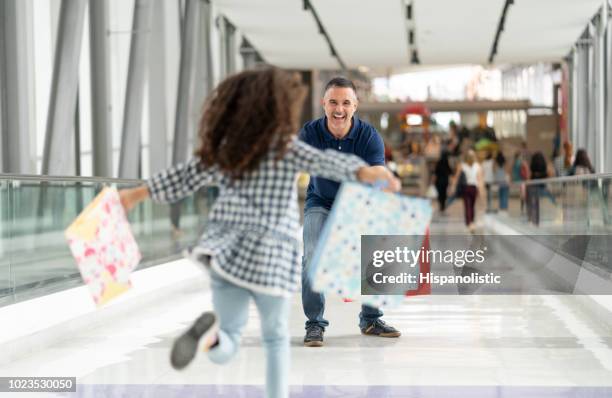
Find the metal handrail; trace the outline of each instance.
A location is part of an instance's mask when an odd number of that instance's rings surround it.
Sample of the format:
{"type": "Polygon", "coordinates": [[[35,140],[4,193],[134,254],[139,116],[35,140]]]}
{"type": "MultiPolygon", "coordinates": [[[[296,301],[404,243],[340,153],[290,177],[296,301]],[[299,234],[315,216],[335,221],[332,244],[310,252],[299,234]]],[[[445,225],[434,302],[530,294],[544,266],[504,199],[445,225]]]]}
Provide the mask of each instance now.
{"type": "Polygon", "coordinates": [[[539,184],[564,183],[569,182],[591,180],[595,180],[607,178],[608,179],[612,179],[612,173],[600,173],[598,174],[586,174],[570,176],[553,177],[540,179],[534,179],[522,181],[512,181],[511,184],[524,184],[528,185],[535,184],[539,184]]]}
{"type": "Polygon", "coordinates": [[[37,175],[18,174],[0,173],[0,180],[18,180],[39,181],[62,182],[85,182],[104,183],[141,184],[147,181],[146,180],[138,179],[111,178],[105,177],[93,177],[71,176],[59,176],[37,175]]]}

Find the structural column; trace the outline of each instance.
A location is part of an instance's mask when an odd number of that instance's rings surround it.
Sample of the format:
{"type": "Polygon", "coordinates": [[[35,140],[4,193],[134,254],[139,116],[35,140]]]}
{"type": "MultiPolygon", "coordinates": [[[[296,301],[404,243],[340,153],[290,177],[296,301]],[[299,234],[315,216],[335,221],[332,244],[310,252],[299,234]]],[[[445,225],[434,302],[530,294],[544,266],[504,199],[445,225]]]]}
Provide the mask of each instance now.
{"type": "Polygon", "coordinates": [[[190,118],[193,113],[194,107],[195,77],[195,73],[197,65],[199,23],[200,23],[201,0],[187,0],[183,26],[181,52],[179,71],[179,78],[175,124],[173,154],[172,163],[174,164],[185,161],[187,157],[191,123],[190,118]]]}
{"type": "Polygon", "coordinates": [[[92,138],[93,176],[113,177],[112,154],[113,150],[112,141],[112,118],[111,83],[109,49],[109,33],[108,0],[90,0],[89,4],[91,71],[92,113],[92,138]]]}
{"type": "Polygon", "coordinates": [[[167,32],[165,17],[166,0],[153,0],[153,20],[151,32],[151,40],[155,45],[150,46],[150,57],[148,67],[148,80],[149,124],[149,169],[152,174],[167,167],[168,165],[168,141],[167,98],[166,81],[167,77],[166,64],[166,36],[167,32]]]}
{"type": "Polygon", "coordinates": [[[242,38],[242,43],[240,47],[240,53],[243,59],[244,69],[250,69],[254,68],[258,65],[263,62],[262,58],[257,51],[245,37],[242,38]]]}
{"type": "Polygon", "coordinates": [[[199,0],[202,2],[201,7],[200,16],[198,44],[198,56],[196,70],[196,88],[194,100],[196,123],[201,116],[203,102],[214,87],[213,63],[213,59],[211,37],[211,31],[213,26],[211,5],[209,0],[199,0]]]}
{"type": "Polygon", "coordinates": [[[579,76],[578,72],[579,68],[579,57],[578,46],[574,45],[571,58],[571,68],[570,103],[571,123],[569,124],[570,128],[570,140],[574,146],[578,146],[578,120],[579,122],[578,112],[579,80],[579,76]]]}
{"type": "Polygon", "coordinates": [[[598,59],[597,46],[598,44],[597,29],[596,25],[591,21],[588,26],[589,37],[588,56],[588,106],[587,110],[588,120],[588,128],[586,134],[586,141],[585,148],[593,164],[597,164],[596,153],[597,127],[596,123],[597,117],[597,76],[597,67],[598,59]]]}
{"type": "Polygon", "coordinates": [[[152,5],[151,0],[135,0],[135,4],[128,70],[126,94],[119,165],[119,177],[126,178],[140,178],[141,139],[142,117],[144,102],[145,77],[149,51],[149,44],[151,33],[152,5]]]}
{"type": "Polygon", "coordinates": [[[73,143],[75,108],[76,110],[79,75],[79,67],[83,28],[87,0],[62,0],[54,57],[53,75],[50,98],[43,157],[42,174],[51,175],[69,175],[75,173],[71,163],[72,158],[66,153],[66,143],[73,143]]]}
{"type": "Polygon", "coordinates": [[[227,75],[227,68],[228,70],[227,61],[227,43],[225,38],[227,34],[226,29],[225,19],[223,16],[219,16],[216,20],[216,25],[218,30],[219,40],[219,70],[220,74],[219,79],[221,82],[227,75]]]}
{"type": "Polygon", "coordinates": [[[596,172],[601,173],[605,171],[605,146],[606,110],[606,97],[605,93],[606,87],[606,38],[607,16],[607,8],[605,4],[601,11],[595,34],[594,47],[596,64],[595,67],[595,86],[594,95],[596,99],[595,104],[595,119],[594,124],[596,135],[593,157],[595,161],[593,166],[596,172]]]}
{"type": "Polygon", "coordinates": [[[18,173],[35,174],[35,163],[31,156],[33,143],[30,139],[34,124],[30,116],[30,95],[32,82],[29,67],[32,59],[31,44],[27,30],[27,11],[26,2],[22,0],[0,0],[0,171],[7,173],[18,173]]]}
{"type": "Polygon", "coordinates": [[[232,74],[237,71],[236,62],[237,49],[236,48],[236,29],[228,20],[224,18],[226,25],[225,34],[226,45],[227,51],[226,50],[227,61],[226,63],[227,67],[227,75],[232,74]]]}
{"type": "Polygon", "coordinates": [[[577,47],[577,93],[576,91],[577,113],[576,140],[575,145],[576,149],[588,146],[587,145],[589,122],[589,41],[588,36],[579,40],[577,47]]]}
{"type": "Polygon", "coordinates": [[[605,83],[605,109],[604,113],[606,118],[605,122],[604,137],[605,146],[604,153],[609,156],[604,156],[605,161],[604,170],[606,172],[612,172],[612,157],[608,154],[612,154],[612,24],[610,14],[612,11],[612,2],[605,0],[604,5],[607,24],[606,23],[605,37],[606,59],[605,63],[606,67],[605,76],[606,76],[605,83]]]}

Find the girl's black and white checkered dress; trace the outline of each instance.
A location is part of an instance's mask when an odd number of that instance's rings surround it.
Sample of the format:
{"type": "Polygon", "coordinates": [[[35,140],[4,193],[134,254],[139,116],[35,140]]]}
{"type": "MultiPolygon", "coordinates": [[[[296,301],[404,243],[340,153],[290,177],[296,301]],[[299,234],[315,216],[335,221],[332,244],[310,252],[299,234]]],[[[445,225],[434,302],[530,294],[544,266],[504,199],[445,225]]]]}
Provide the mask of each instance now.
{"type": "Polygon", "coordinates": [[[164,203],[177,201],[206,185],[219,185],[220,194],[211,211],[207,227],[194,251],[211,256],[211,267],[222,277],[235,284],[258,292],[280,296],[287,296],[296,291],[299,285],[301,266],[301,258],[296,179],[299,171],[337,181],[355,181],[357,169],[368,165],[359,157],[330,150],[321,151],[297,139],[291,143],[287,152],[283,158],[276,160],[274,153],[269,153],[256,170],[233,182],[215,166],[205,169],[199,165],[199,160],[194,158],[185,163],[174,166],[150,178],[148,188],[153,200],[164,203]]]}

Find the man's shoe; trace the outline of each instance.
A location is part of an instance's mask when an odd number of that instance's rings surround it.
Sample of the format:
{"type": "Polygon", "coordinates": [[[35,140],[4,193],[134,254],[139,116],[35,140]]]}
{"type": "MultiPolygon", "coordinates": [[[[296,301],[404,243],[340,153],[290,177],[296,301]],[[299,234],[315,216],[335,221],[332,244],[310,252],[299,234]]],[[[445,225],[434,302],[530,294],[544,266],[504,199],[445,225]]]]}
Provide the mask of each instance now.
{"type": "Polygon", "coordinates": [[[307,328],[306,334],[304,340],[304,346],[309,347],[319,347],[323,346],[323,336],[324,330],[321,326],[314,325],[307,328]]]}
{"type": "Polygon", "coordinates": [[[218,321],[214,312],[205,312],[195,321],[193,325],[174,342],[171,353],[171,364],[175,369],[180,370],[187,366],[194,358],[200,344],[200,340],[202,340],[201,345],[203,350],[206,351],[217,344],[217,330],[218,321]]]}
{"type": "Polygon", "coordinates": [[[398,330],[391,326],[387,324],[383,321],[379,319],[364,328],[361,329],[362,334],[383,337],[398,337],[402,334],[398,330]]]}

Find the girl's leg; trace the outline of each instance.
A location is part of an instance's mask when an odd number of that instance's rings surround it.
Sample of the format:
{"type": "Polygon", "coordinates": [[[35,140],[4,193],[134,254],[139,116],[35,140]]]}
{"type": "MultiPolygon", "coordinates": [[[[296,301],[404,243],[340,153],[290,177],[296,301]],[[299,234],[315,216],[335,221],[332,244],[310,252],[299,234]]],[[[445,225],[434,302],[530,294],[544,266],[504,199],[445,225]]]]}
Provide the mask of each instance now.
{"type": "Polygon", "coordinates": [[[220,364],[226,363],[237,353],[240,343],[241,332],[248,319],[248,311],[250,295],[250,291],[225,280],[216,274],[211,269],[211,282],[214,310],[219,319],[218,343],[208,352],[208,356],[211,361],[220,364]]]}
{"type": "Polygon", "coordinates": [[[290,305],[290,298],[272,296],[259,293],[253,293],[253,295],[261,321],[261,327],[262,339],[266,354],[266,398],[285,398],[289,396],[288,381],[288,377],[290,365],[290,349],[289,345],[290,339],[288,325],[290,305]]]}

